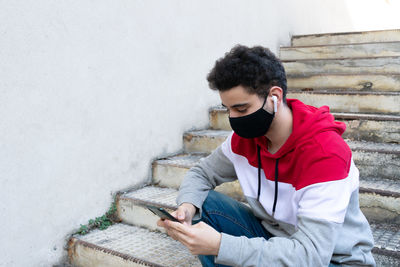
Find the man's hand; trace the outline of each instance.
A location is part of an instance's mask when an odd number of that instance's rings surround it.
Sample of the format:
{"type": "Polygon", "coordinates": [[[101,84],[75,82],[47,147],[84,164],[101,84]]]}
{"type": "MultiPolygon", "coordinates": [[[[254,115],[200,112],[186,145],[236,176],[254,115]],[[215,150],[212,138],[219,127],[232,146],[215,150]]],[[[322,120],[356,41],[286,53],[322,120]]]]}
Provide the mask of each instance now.
{"type": "Polygon", "coordinates": [[[202,222],[192,225],[192,220],[197,208],[189,203],[182,203],[176,211],[170,214],[178,219],[182,223],[174,222],[167,220],[158,220],[157,225],[165,228],[168,234],[174,239],[179,241],[187,247],[193,255],[217,255],[219,250],[221,238],[221,234],[210,226],[202,222]]]}
{"type": "Polygon", "coordinates": [[[168,235],[174,239],[179,241],[187,247],[193,255],[218,255],[221,239],[222,235],[213,228],[205,223],[204,222],[200,222],[194,225],[189,225],[176,222],[173,222],[169,220],[159,220],[157,223],[158,226],[164,227],[167,231],[168,235]]]}

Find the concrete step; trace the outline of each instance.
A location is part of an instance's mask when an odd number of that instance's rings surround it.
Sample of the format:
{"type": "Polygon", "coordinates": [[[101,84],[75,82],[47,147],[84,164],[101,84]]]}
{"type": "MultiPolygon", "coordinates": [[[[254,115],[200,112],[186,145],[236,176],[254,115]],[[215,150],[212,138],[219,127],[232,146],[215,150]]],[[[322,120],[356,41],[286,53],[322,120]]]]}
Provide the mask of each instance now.
{"type": "Polygon", "coordinates": [[[148,229],[122,224],[116,224],[102,231],[98,230],[93,231],[83,236],[77,235],[70,240],[68,251],[70,261],[74,266],[81,267],[137,267],[141,266],[160,267],[175,267],[179,266],[184,267],[201,267],[201,263],[196,256],[191,255],[187,248],[179,242],[174,240],[164,233],[149,231],[148,229]]]}
{"type": "Polygon", "coordinates": [[[283,64],[287,74],[300,77],[305,76],[322,74],[326,73],[333,74],[338,74],[342,73],[351,74],[380,74],[384,75],[387,73],[400,74],[400,57],[381,57],[377,58],[369,58],[347,59],[328,59],[287,61],[286,60],[283,64]]]}
{"type": "MultiPolygon", "coordinates": [[[[141,208],[144,203],[155,205],[172,210],[176,208],[176,204],[172,204],[171,199],[175,199],[177,195],[177,190],[173,190],[166,188],[161,188],[150,186],[122,195],[118,205],[121,217],[125,223],[134,224],[138,222],[144,227],[151,229],[156,229],[155,224],[158,219],[159,218],[150,212],[145,214],[141,213],[137,213],[138,209],[137,207],[141,208]],[[125,201],[121,202],[122,198],[125,201]],[[142,222],[149,222],[146,224],[142,222]]],[[[400,231],[399,226],[395,227],[384,223],[382,221],[372,223],[371,226],[375,241],[374,255],[378,263],[381,263],[377,266],[397,266],[395,265],[386,265],[390,263],[400,263],[400,231]]],[[[367,189],[372,190],[370,187],[375,185],[373,182],[369,182],[364,185],[361,182],[361,186],[371,186],[367,189]]],[[[376,184],[384,192],[388,191],[381,186],[382,185],[376,184]]],[[[398,190],[395,194],[400,194],[398,190]]],[[[379,198],[378,194],[375,198],[379,198]]],[[[398,205],[396,209],[400,209],[398,205]]]]}
{"type": "Polygon", "coordinates": [[[359,197],[360,203],[360,207],[369,221],[373,221],[377,223],[394,223],[400,225],[400,185],[398,181],[378,178],[360,178],[360,193],[359,197]]]}
{"type": "MultiPolygon", "coordinates": [[[[353,153],[354,160],[360,171],[361,176],[366,177],[378,177],[390,179],[400,179],[400,144],[389,144],[346,140],[353,153]]],[[[192,131],[184,134],[184,146],[187,153],[199,152],[204,153],[210,153],[220,144],[224,141],[230,132],[229,131],[209,130],[204,130],[202,131],[192,131]]]]}
{"type": "Polygon", "coordinates": [[[333,113],[334,112],[369,113],[374,114],[379,113],[389,115],[389,114],[396,115],[400,115],[400,92],[383,92],[365,91],[343,90],[327,90],[319,89],[321,90],[306,89],[302,90],[290,89],[286,97],[298,99],[309,105],[319,107],[323,105],[328,105],[333,113]]]}
{"type": "Polygon", "coordinates": [[[349,44],[333,45],[304,46],[286,47],[280,47],[280,59],[284,61],[286,60],[321,59],[339,59],[360,58],[367,57],[371,58],[376,57],[387,57],[400,56],[400,42],[380,42],[376,43],[349,44]]]}
{"type": "MultiPolygon", "coordinates": [[[[362,140],[374,142],[400,143],[400,116],[390,115],[372,114],[350,113],[333,113],[336,120],[346,123],[347,127],[343,137],[348,139],[361,141],[362,140]]],[[[231,131],[231,127],[229,123],[227,109],[221,106],[210,108],[209,112],[211,129],[231,131]]]]}
{"type": "Polygon", "coordinates": [[[368,31],[360,32],[354,32],[332,33],[315,34],[305,35],[296,35],[292,37],[292,46],[312,46],[319,45],[342,44],[367,43],[374,42],[389,42],[400,41],[400,30],[396,29],[391,30],[368,31]]]}
{"type": "Polygon", "coordinates": [[[205,153],[200,155],[196,154],[183,154],[172,156],[168,158],[164,159],[160,159],[153,162],[153,174],[152,178],[154,184],[158,186],[179,189],[181,183],[182,183],[184,176],[189,169],[194,166],[199,162],[201,158],[206,157],[208,154],[205,153]]]}
{"type": "Polygon", "coordinates": [[[371,228],[375,242],[373,250],[372,250],[377,266],[387,267],[400,266],[400,229],[399,225],[375,224],[371,224],[371,228]]]}
{"type": "MultiPolygon", "coordinates": [[[[68,249],[69,259],[70,263],[77,267],[138,267],[142,266],[155,267],[169,267],[176,266],[189,267],[202,266],[196,256],[191,255],[187,249],[177,241],[173,240],[164,233],[154,232],[140,227],[121,224],[116,224],[103,231],[95,230],[84,236],[75,236],[70,240],[68,249]]],[[[397,226],[381,224],[371,224],[371,227],[375,242],[373,253],[378,266],[399,266],[400,262],[400,258],[399,254],[400,248],[400,230],[397,226]]]]}
{"type": "Polygon", "coordinates": [[[166,158],[162,158],[157,160],[152,163],[152,177],[153,183],[159,186],[164,187],[179,188],[181,183],[181,179],[177,179],[177,177],[183,177],[187,170],[192,167],[196,165],[199,160],[208,154],[202,153],[204,154],[199,153],[197,154],[181,154],[173,156],[166,158]]]}
{"type": "Polygon", "coordinates": [[[357,74],[339,73],[331,74],[333,73],[305,74],[295,74],[287,73],[287,82],[288,88],[295,89],[302,89],[306,88],[319,89],[334,89],[343,88],[355,90],[382,91],[395,92],[399,92],[400,88],[400,74],[391,73],[381,74],[357,74]]]}
{"type": "MultiPolygon", "coordinates": [[[[168,160],[162,159],[155,161],[153,165],[153,181],[160,181],[160,183],[155,185],[160,186],[162,183],[162,187],[166,187],[175,189],[179,189],[179,187],[183,180],[186,173],[191,167],[196,165],[200,160],[202,158],[194,157],[190,154],[182,155],[171,156],[168,160]],[[186,157],[189,159],[186,161],[181,161],[181,157],[186,157]],[[158,169],[155,173],[154,169],[158,169]],[[169,178],[168,175],[173,178],[174,179],[169,178]]],[[[218,191],[228,195],[235,199],[242,201],[245,201],[242,190],[240,189],[240,185],[237,181],[229,183],[225,183],[221,185],[216,187],[216,191],[218,191]],[[219,188],[224,188],[224,190],[219,190],[219,188]]],[[[209,154],[203,154],[203,157],[207,156],[209,154]]]]}
{"type": "Polygon", "coordinates": [[[360,171],[360,175],[364,177],[378,177],[386,179],[396,180],[398,183],[400,180],[400,144],[393,144],[377,143],[361,141],[347,141],[353,153],[353,157],[355,162],[357,166],[360,171]]]}
{"type": "Polygon", "coordinates": [[[366,141],[378,143],[400,143],[400,116],[392,115],[371,114],[349,113],[333,113],[336,120],[340,121],[345,122],[347,127],[343,137],[351,140],[362,141],[366,141]]]}
{"type": "Polygon", "coordinates": [[[201,130],[197,131],[191,131],[184,133],[183,137],[184,147],[184,151],[188,153],[209,153],[218,147],[227,137],[231,131],[215,130],[201,130]]]}
{"type": "MultiPolygon", "coordinates": [[[[173,156],[167,158],[159,159],[153,162],[152,167],[152,176],[153,184],[158,186],[179,189],[179,187],[182,182],[184,176],[189,169],[194,166],[199,162],[201,158],[205,157],[209,154],[205,153],[200,154],[181,154],[173,156]]],[[[216,187],[216,191],[226,194],[240,201],[244,201],[243,193],[241,189],[240,184],[236,182],[229,182],[216,187]]]]}
{"type": "Polygon", "coordinates": [[[178,193],[177,188],[164,188],[153,186],[147,186],[143,188],[122,194],[117,199],[117,213],[122,222],[132,225],[143,227],[153,231],[157,230],[161,232],[166,232],[163,228],[157,226],[158,217],[145,207],[146,204],[163,208],[169,212],[176,210],[177,206],[175,201],[178,193]]]}

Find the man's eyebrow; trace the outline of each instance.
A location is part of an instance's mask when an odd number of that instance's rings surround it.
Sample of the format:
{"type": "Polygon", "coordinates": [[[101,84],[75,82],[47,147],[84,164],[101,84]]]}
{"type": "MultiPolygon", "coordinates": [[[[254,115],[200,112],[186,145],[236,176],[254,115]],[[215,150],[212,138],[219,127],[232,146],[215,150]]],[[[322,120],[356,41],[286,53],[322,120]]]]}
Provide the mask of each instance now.
{"type": "MultiPolygon", "coordinates": [[[[236,108],[246,106],[249,104],[247,103],[240,103],[238,104],[232,105],[231,108],[236,108]]],[[[227,108],[222,102],[221,104],[222,106],[226,108],[227,108]]]]}

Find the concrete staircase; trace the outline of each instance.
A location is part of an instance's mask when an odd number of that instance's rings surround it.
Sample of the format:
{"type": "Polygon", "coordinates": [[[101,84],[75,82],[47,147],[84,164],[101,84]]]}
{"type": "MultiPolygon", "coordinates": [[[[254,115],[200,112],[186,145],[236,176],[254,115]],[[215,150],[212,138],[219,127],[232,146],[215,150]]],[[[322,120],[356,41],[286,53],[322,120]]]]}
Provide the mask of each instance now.
{"type": "MultiPolygon", "coordinates": [[[[347,123],[347,129],[344,135],[353,152],[353,156],[360,171],[360,205],[371,224],[375,240],[375,247],[373,251],[378,266],[400,266],[400,30],[310,35],[292,37],[292,47],[281,47],[280,56],[287,71],[289,89],[288,98],[297,98],[308,104],[316,106],[329,105],[336,119],[347,123]]],[[[153,185],[121,194],[118,198],[118,214],[123,223],[114,225],[103,231],[95,230],[86,235],[72,237],[69,243],[69,258],[71,263],[78,266],[201,266],[196,257],[191,255],[184,246],[168,237],[156,224],[158,218],[141,205],[146,203],[158,206],[171,211],[177,208],[175,200],[179,186],[186,171],[223,142],[231,130],[227,118],[227,111],[221,107],[210,108],[210,128],[206,130],[186,132],[183,137],[184,146],[183,153],[153,162],[153,185]]],[[[220,186],[216,189],[240,200],[244,200],[239,184],[234,182],[220,186]]]]}

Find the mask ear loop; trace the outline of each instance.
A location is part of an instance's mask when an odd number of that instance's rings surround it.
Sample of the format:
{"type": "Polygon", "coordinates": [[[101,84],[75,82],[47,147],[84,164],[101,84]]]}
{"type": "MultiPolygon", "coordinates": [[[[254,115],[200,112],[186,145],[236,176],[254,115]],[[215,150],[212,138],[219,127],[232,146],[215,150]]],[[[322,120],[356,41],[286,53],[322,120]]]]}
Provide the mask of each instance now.
{"type": "Polygon", "coordinates": [[[268,96],[266,96],[264,100],[263,104],[261,108],[263,108],[266,102],[268,96]]]}

